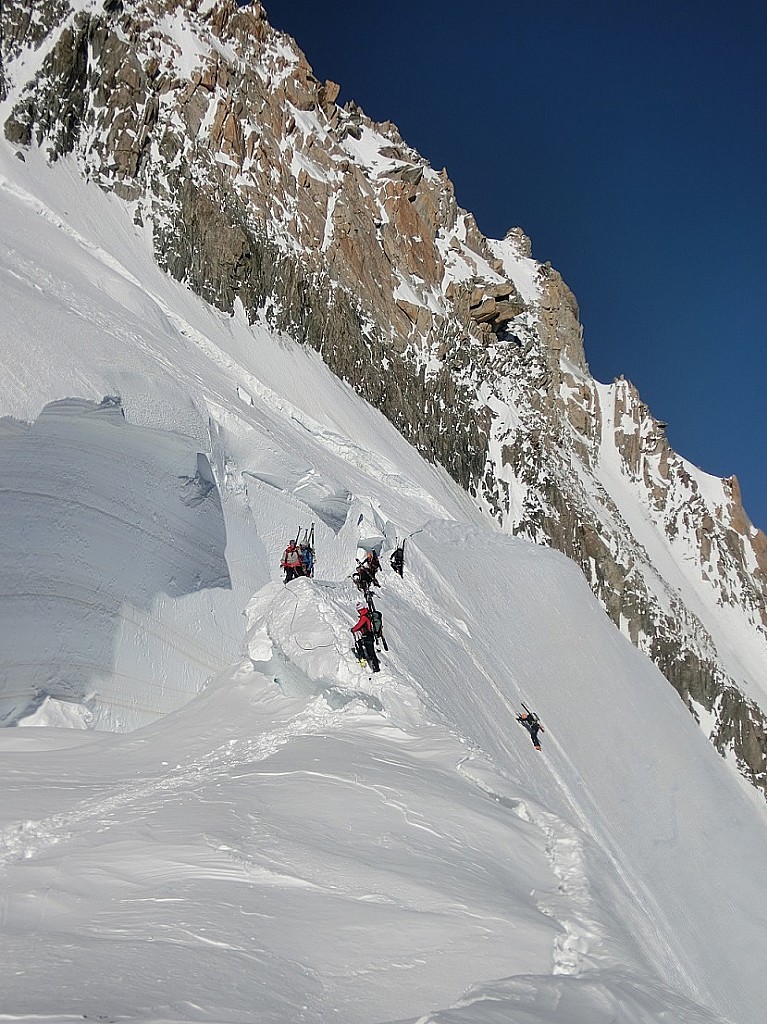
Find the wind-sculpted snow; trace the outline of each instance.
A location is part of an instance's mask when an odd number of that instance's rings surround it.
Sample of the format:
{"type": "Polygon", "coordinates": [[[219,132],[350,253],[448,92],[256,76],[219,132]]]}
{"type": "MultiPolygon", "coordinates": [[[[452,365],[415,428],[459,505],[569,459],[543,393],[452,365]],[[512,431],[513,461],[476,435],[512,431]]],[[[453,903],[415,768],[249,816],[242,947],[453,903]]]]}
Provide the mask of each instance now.
{"type": "Polygon", "coordinates": [[[97,722],[146,721],[184,702],[225,660],[225,650],[215,637],[194,634],[180,622],[174,606],[187,601],[199,609],[217,604],[205,592],[231,588],[225,555],[226,530],[218,494],[207,460],[189,437],[128,425],[118,399],[99,404],[69,399],[48,405],[28,430],[13,422],[3,431],[0,449],[4,591],[0,619],[0,641],[5,655],[0,668],[0,714],[7,725],[15,721],[48,696],[91,705],[97,722]]]}
{"type": "Polygon", "coordinates": [[[472,989],[454,1009],[426,1014],[416,1024],[625,1024],[665,1024],[670,1021],[687,1024],[719,1024],[720,1018],[693,1004],[661,985],[638,983],[636,979],[617,970],[595,973],[586,978],[558,977],[545,981],[538,977],[506,979],[472,989]]]}
{"type": "Polygon", "coordinates": [[[86,190],[65,164],[44,168],[30,156],[23,175],[34,192],[5,188],[0,226],[0,283],[13,300],[0,319],[2,448],[9,502],[0,521],[12,631],[4,624],[0,666],[12,676],[8,643],[102,658],[116,676],[112,690],[85,665],[23,721],[35,727],[0,729],[3,1018],[9,1020],[109,1019],[247,1024],[383,1024],[395,1021],[474,1024],[761,1024],[767,996],[763,805],[712,749],[656,669],[611,624],[566,558],[500,534],[442,472],[426,464],[392,427],[305,349],[239,316],[223,317],[156,270],[142,235],[115,200],[86,190]],[[357,593],[350,578],[357,555],[379,547],[383,564],[376,596],[390,646],[372,677],[349,649],[357,593]],[[283,584],[278,560],[288,538],[315,522],[316,577],[283,584]],[[541,714],[546,730],[539,753],[515,718],[522,699],[541,714]],[[130,706],[102,712],[94,724],[133,732],[94,731],[86,697],[96,689],[130,706]],[[192,649],[210,658],[171,700],[169,684],[192,649]],[[62,613],[42,593],[22,607],[21,587],[62,580],[62,613]],[[406,537],[404,578],[388,569],[387,556],[406,537]],[[147,694],[169,697],[142,727],[147,694]],[[77,589],[89,588],[90,613],[75,611],[77,589]]]}

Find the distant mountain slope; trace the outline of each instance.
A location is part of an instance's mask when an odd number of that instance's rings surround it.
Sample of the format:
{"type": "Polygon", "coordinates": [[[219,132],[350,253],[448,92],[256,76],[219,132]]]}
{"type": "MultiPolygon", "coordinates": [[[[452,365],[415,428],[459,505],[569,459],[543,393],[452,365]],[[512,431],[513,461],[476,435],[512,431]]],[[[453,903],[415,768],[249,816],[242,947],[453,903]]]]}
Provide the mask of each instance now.
{"type": "Polygon", "coordinates": [[[1,112],[6,141],[21,153],[40,145],[51,159],[73,152],[84,175],[129,202],[134,218],[151,232],[158,263],[224,311],[241,304],[251,322],[260,319],[315,347],[333,370],[376,406],[428,457],[437,461],[507,530],[558,548],[575,560],[616,624],[661,667],[721,752],[733,751],[746,778],[767,790],[765,731],[767,643],[767,540],[743,512],[737,480],[716,481],[688,464],[669,447],[665,434],[630,384],[597,385],[587,370],[576,301],[556,271],[531,259],[528,239],[516,228],[501,242],[483,238],[470,214],[458,208],[447,173],[434,171],[388,124],[372,124],[355,105],[337,106],[338,86],[317,81],[294,42],[270,26],[261,5],[209,0],[24,1],[3,8],[4,101],[1,112]]]}

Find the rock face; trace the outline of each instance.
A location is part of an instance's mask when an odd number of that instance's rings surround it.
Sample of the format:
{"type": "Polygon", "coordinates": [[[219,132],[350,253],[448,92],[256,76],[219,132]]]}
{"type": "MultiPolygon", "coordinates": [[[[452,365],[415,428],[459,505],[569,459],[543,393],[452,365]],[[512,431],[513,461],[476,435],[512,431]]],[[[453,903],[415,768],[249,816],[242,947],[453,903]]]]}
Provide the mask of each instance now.
{"type": "Polygon", "coordinates": [[[428,457],[439,462],[504,529],[556,547],[577,561],[613,621],[660,666],[721,751],[732,755],[745,776],[767,793],[764,710],[767,706],[767,538],[747,520],[735,479],[718,481],[693,468],[669,447],[663,430],[626,380],[600,386],[587,371],[576,300],[556,270],[532,260],[529,241],[517,227],[500,242],[482,237],[471,215],[459,208],[446,172],[437,172],[403,141],[395,125],[372,123],[354,103],[338,106],[339,85],[317,80],[294,42],[271,27],[259,2],[239,7],[234,0],[78,0],[19,0],[2,8],[2,110],[5,139],[19,147],[42,146],[51,160],[72,153],[86,176],[134,204],[136,221],[151,225],[158,262],[225,312],[237,304],[310,345],[428,457]]]}

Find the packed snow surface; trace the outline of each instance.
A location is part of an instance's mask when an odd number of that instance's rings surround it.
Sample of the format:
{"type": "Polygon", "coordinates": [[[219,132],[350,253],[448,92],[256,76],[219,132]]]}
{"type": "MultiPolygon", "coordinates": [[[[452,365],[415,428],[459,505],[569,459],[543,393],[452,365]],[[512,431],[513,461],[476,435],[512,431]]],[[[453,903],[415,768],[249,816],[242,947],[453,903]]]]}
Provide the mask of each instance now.
{"type": "Polygon", "coordinates": [[[714,751],[660,673],[614,629],[568,560],[494,531],[446,475],[425,462],[311,352],[259,326],[212,310],[154,267],[150,245],[123,204],[85,185],[66,160],[49,169],[31,153],[23,164],[0,147],[0,417],[3,508],[0,694],[3,796],[0,820],[2,1020],[81,1020],[461,1024],[762,1024],[767,997],[767,880],[763,868],[767,821],[764,806],[714,751]],[[374,547],[384,563],[376,596],[389,641],[380,673],[370,675],[349,650],[357,592],[349,577],[358,556],[374,547]],[[278,562],[286,540],[313,522],[317,554],[316,577],[283,584],[278,562]],[[546,728],[539,753],[515,718],[523,700],[538,711],[546,728]],[[388,555],[407,536],[403,579],[388,569],[388,555]]]}

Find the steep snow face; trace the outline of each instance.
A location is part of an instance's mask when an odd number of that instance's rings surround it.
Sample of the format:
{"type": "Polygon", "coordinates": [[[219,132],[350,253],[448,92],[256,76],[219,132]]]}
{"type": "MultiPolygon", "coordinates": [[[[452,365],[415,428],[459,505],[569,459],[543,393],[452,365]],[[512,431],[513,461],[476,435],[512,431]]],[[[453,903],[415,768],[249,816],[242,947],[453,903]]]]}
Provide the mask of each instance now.
{"type": "Polygon", "coordinates": [[[492,515],[502,515],[507,526],[543,542],[549,540],[575,560],[619,628],[660,666],[720,752],[735,759],[746,776],[765,791],[767,776],[764,743],[765,730],[767,643],[764,596],[766,541],[740,507],[737,480],[714,480],[681,459],[668,445],[662,423],[656,422],[628,381],[602,386],[564,356],[558,368],[555,421],[542,412],[540,395],[530,384],[545,385],[546,369],[526,381],[516,354],[505,365],[502,349],[493,347],[490,356],[502,360],[495,379],[478,394],[494,413],[485,479],[494,481],[479,497],[492,515]]]}
{"type": "MultiPolygon", "coordinates": [[[[87,177],[128,200],[134,217],[152,237],[157,260],[221,309],[279,326],[310,344],[424,452],[447,469],[505,529],[563,551],[575,560],[613,620],[660,668],[707,729],[718,750],[736,758],[743,774],[767,793],[766,714],[763,664],[767,658],[767,538],[747,521],[735,479],[715,484],[672,452],[659,425],[626,381],[609,390],[593,382],[586,365],[576,300],[555,270],[531,259],[529,242],[518,228],[500,242],[483,238],[470,214],[458,208],[448,174],[435,172],[390,123],[374,124],[353,104],[337,106],[338,85],[318,82],[294,41],[272,28],[258,2],[154,0],[102,4],[92,0],[23,0],[3,11],[4,101],[0,101],[0,124],[21,155],[38,144],[55,159],[71,152],[87,177]]],[[[112,265],[118,303],[129,297],[123,254],[112,265]]],[[[188,409],[187,430],[193,436],[208,412],[188,409]]],[[[343,513],[344,489],[333,486],[331,519],[343,513]]],[[[132,350],[130,318],[120,320],[132,350]]],[[[59,208],[59,229],[65,230],[68,210],[59,208]]],[[[205,350],[204,326],[193,343],[205,350]]],[[[251,393],[240,380],[242,402],[251,393]]]]}
{"type": "Polygon", "coordinates": [[[47,592],[21,606],[16,587],[3,589],[16,629],[4,635],[2,671],[13,681],[5,641],[30,644],[33,628],[50,667],[58,650],[70,653],[66,693],[23,669],[23,684],[41,701],[22,729],[0,729],[0,863],[5,895],[0,937],[6,1019],[27,1021],[106,1016],[136,1021],[302,1021],[569,1024],[761,1023],[767,990],[761,955],[767,943],[764,806],[708,744],[657,670],[611,625],[574,566],[562,556],[501,534],[443,472],[425,463],[384,418],[328,372],[317,355],[244,319],[213,311],[154,267],[146,239],[119,202],[85,186],[66,161],[51,169],[31,157],[1,164],[0,281],[9,301],[0,320],[0,397],[10,514],[0,517],[3,557],[19,581],[59,579],[68,602],[53,612],[47,592]],[[357,593],[349,578],[357,554],[380,548],[384,565],[374,599],[384,615],[388,645],[379,674],[369,675],[349,650],[357,593]],[[277,563],[286,539],[313,520],[318,558],[316,577],[283,585],[277,563]],[[515,719],[524,700],[545,723],[541,753],[515,719]],[[385,567],[388,552],[407,536],[403,579],[385,567]],[[213,663],[184,676],[191,638],[213,663]],[[83,661],[86,643],[105,666],[99,679],[83,661]],[[79,586],[88,587],[89,615],[74,611],[79,586]],[[166,696],[146,726],[147,701],[166,696]],[[183,677],[185,690],[170,697],[168,681],[183,677]]]}

